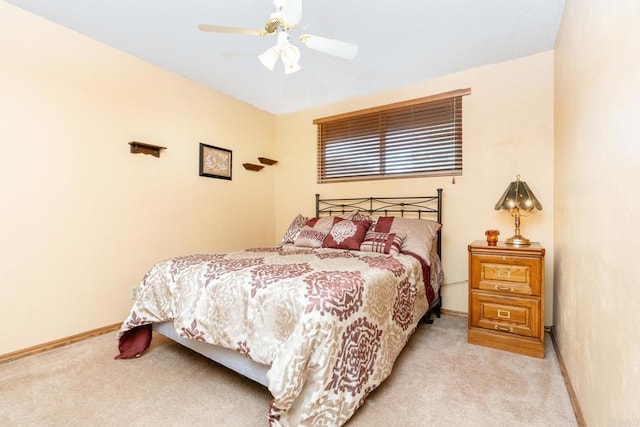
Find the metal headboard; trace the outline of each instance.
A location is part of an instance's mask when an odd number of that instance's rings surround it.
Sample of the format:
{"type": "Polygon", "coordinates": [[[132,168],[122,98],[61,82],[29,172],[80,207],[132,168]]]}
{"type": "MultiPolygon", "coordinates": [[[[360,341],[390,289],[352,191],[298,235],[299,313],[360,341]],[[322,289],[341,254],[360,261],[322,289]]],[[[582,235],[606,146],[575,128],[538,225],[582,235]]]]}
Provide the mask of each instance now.
{"type": "MultiPolygon", "coordinates": [[[[410,216],[420,218],[436,220],[437,222],[442,223],[442,191],[441,187],[435,196],[395,197],[338,198],[330,199],[321,199],[319,194],[316,194],[316,216],[327,215],[331,216],[350,213],[355,210],[375,216],[410,216]]],[[[441,234],[438,230],[437,249],[437,253],[441,258],[441,234]]]]}

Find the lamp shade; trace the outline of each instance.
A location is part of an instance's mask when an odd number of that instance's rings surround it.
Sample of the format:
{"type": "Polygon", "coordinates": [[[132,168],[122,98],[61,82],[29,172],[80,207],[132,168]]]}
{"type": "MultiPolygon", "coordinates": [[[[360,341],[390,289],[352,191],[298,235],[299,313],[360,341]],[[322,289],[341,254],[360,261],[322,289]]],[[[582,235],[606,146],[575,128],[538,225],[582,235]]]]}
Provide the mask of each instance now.
{"type": "Polygon", "coordinates": [[[277,47],[278,46],[273,46],[266,51],[262,54],[258,56],[259,60],[265,67],[273,72],[275,64],[280,56],[280,52],[277,47]]]}
{"type": "Polygon", "coordinates": [[[520,234],[520,223],[521,211],[530,212],[534,209],[542,210],[542,206],[526,182],[520,180],[520,176],[518,174],[515,182],[511,182],[495,206],[495,210],[508,210],[515,219],[515,235],[505,240],[505,244],[518,245],[529,245],[531,241],[520,234]]]}
{"type": "Polygon", "coordinates": [[[526,182],[520,180],[518,176],[516,181],[511,182],[495,206],[496,210],[504,209],[510,211],[516,208],[529,212],[534,209],[542,210],[542,206],[526,182]]]}
{"type": "Polygon", "coordinates": [[[285,74],[289,74],[300,70],[301,68],[298,63],[300,56],[300,51],[297,47],[292,44],[287,42],[283,47],[281,52],[281,56],[285,70],[285,74]]]}
{"type": "Polygon", "coordinates": [[[286,74],[290,74],[298,71],[301,70],[301,66],[297,63],[292,63],[288,65],[285,64],[285,69],[284,73],[286,74]]]}

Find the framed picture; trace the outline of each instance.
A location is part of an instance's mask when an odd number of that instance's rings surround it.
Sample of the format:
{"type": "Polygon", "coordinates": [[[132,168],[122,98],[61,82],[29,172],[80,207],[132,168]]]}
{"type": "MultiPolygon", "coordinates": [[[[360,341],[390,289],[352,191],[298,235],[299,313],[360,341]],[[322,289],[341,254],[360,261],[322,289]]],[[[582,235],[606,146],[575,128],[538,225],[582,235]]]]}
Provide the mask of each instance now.
{"type": "Polygon", "coordinates": [[[206,177],[217,178],[231,180],[232,178],[232,151],[227,149],[208,145],[200,143],[199,170],[199,175],[206,177]]]}

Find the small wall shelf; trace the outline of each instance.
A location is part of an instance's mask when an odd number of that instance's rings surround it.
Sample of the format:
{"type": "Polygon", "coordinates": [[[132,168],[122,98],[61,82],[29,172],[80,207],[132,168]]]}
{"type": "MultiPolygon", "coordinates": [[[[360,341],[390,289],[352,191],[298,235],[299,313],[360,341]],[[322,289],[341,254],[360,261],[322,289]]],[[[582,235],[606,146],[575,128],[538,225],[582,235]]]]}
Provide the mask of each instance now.
{"type": "Polygon", "coordinates": [[[279,161],[270,159],[263,157],[258,157],[259,162],[266,165],[273,165],[277,163],[279,161]]]}
{"type": "Polygon", "coordinates": [[[243,163],[243,167],[248,170],[254,171],[258,171],[264,168],[264,166],[250,163],[243,163]]]}
{"type": "Polygon", "coordinates": [[[139,153],[148,154],[156,157],[160,157],[160,152],[162,149],[166,149],[166,147],[159,146],[140,142],[134,141],[129,142],[130,148],[130,153],[139,153]]]}
{"type": "Polygon", "coordinates": [[[261,164],[262,165],[250,163],[243,163],[243,167],[248,170],[255,171],[259,171],[264,168],[264,165],[273,165],[277,163],[277,161],[263,157],[258,157],[258,159],[261,164]]]}

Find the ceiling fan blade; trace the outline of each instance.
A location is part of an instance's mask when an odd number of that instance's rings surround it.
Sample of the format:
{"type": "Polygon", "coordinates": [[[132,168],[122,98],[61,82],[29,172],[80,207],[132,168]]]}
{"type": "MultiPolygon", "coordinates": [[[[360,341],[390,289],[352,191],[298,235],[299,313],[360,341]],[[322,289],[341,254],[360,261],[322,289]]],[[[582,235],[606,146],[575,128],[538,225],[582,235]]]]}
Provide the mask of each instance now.
{"type": "MultiPolygon", "coordinates": [[[[288,28],[293,28],[301,21],[302,15],[302,0],[280,0],[281,4],[281,17],[283,21],[288,28]]],[[[278,0],[276,0],[276,5],[277,7],[278,0]]]]}
{"type": "Polygon", "coordinates": [[[205,24],[201,24],[197,27],[201,30],[199,31],[208,32],[213,32],[226,33],[239,34],[250,35],[263,36],[269,34],[264,30],[260,30],[245,28],[214,25],[205,24]]]}
{"type": "Polygon", "coordinates": [[[333,39],[307,34],[302,34],[300,39],[305,46],[311,49],[330,55],[345,59],[351,59],[355,57],[358,52],[358,46],[354,44],[333,39]]]}

